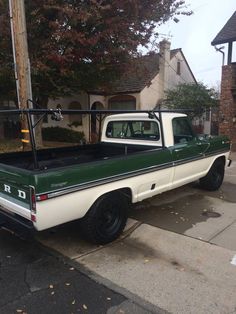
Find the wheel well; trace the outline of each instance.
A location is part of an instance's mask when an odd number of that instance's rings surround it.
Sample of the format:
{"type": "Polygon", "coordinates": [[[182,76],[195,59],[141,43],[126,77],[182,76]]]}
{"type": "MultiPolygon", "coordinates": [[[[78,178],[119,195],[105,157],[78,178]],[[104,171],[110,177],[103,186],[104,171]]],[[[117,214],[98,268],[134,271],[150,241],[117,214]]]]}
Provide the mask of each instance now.
{"type": "Polygon", "coordinates": [[[114,194],[118,193],[122,194],[126,199],[127,197],[128,202],[131,203],[132,203],[132,191],[131,189],[127,187],[128,188],[122,188],[115,190],[113,190],[101,195],[100,195],[99,199],[100,197],[109,196],[110,194],[114,194]]]}
{"type": "Polygon", "coordinates": [[[225,166],[226,160],[225,156],[220,156],[222,157],[218,157],[214,162],[218,161],[218,160],[223,162],[225,166]]]}
{"type": "Polygon", "coordinates": [[[116,191],[118,191],[122,194],[128,199],[129,203],[132,203],[132,192],[130,188],[123,188],[118,190],[116,191]]]}

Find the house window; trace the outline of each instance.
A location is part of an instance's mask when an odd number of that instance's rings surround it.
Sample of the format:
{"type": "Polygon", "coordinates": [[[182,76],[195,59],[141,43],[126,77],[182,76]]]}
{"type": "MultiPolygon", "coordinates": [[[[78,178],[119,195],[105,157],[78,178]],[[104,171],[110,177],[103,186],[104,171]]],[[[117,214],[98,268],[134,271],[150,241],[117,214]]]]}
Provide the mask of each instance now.
{"type": "Polygon", "coordinates": [[[180,75],[181,75],[181,62],[179,61],[177,61],[177,74],[180,75]]]}
{"type": "MultiPolygon", "coordinates": [[[[80,114],[70,114],[69,117],[69,122],[71,123],[67,124],[71,127],[74,126],[76,127],[82,125],[82,115],[80,114]]],[[[81,105],[78,101],[74,101],[69,104],[68,109],[73,110],[80,110],[82,109],[81,105]]]]}
{"type": "Polygon", "coordinates": [[[134,96],[128,95],[118,95],[120,96],[115,96],[111,98],[110,98],[108,103],[109,109],[114,110],[136,110],[136,99],[134,96]]]}

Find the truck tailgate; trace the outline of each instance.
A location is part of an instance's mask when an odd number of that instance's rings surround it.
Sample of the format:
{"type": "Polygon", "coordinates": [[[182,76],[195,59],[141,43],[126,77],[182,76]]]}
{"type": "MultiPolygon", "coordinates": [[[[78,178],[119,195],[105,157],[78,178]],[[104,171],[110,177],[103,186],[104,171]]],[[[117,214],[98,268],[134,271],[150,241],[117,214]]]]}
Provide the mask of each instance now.
{"type": "Polygon", "coordinates": [[[16,214],[26,219],[31,220],[31,214],[30,205],[31,203],[30,198],[31,193],[30,190],[31,188],[29,186],[19,185],[15,182],[11,182],[7,181],[7,183],[0,180],[0,204],[1,210],[5,211],[12,214],[16,214]]]}

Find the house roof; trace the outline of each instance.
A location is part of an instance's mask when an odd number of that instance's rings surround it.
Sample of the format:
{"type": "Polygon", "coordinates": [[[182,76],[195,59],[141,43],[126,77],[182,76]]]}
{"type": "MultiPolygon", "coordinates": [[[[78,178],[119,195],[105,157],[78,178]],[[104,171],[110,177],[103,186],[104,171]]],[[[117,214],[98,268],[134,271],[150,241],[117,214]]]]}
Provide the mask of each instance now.
{"type": "Polygon", "coordinates": [[[220,31],[214,39],[211,44],[214,45],[216,45],[231,42],[236,41],[236,10],[231,17],[220,31]]]}
{"type": "MultiPolygon", "coordinates": [[[[124,72],[119,79],[112,83],[112,85],[109,89],[109,94],[127,93],[131,93],[139,92],[146,86],[150,85],[152,80],[159,72],[159,54],[150,54],[137,58],[132,61],[133,65],[131,63],[130,69],[124,72]]],[[[174,49],[170,51],[170,57],[171,59],[175,56],[177,52],[181,51],[181,49],[174,49]]],[[[106,94],[103,89],[98,89],[94,90],[88,92],[90,93],[99,94],[103,93],[106,94]]]]}

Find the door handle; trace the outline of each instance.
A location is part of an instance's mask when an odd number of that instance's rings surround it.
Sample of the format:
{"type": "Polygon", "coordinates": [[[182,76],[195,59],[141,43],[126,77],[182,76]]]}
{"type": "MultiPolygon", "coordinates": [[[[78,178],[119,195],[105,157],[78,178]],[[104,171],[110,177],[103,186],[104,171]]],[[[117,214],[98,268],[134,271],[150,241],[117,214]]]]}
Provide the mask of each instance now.
{"type": "Polygon", "coordinates": [[[174,149],[174,152],[178,152],[183,150],[181,148],[179,149],[174,149]]]}

